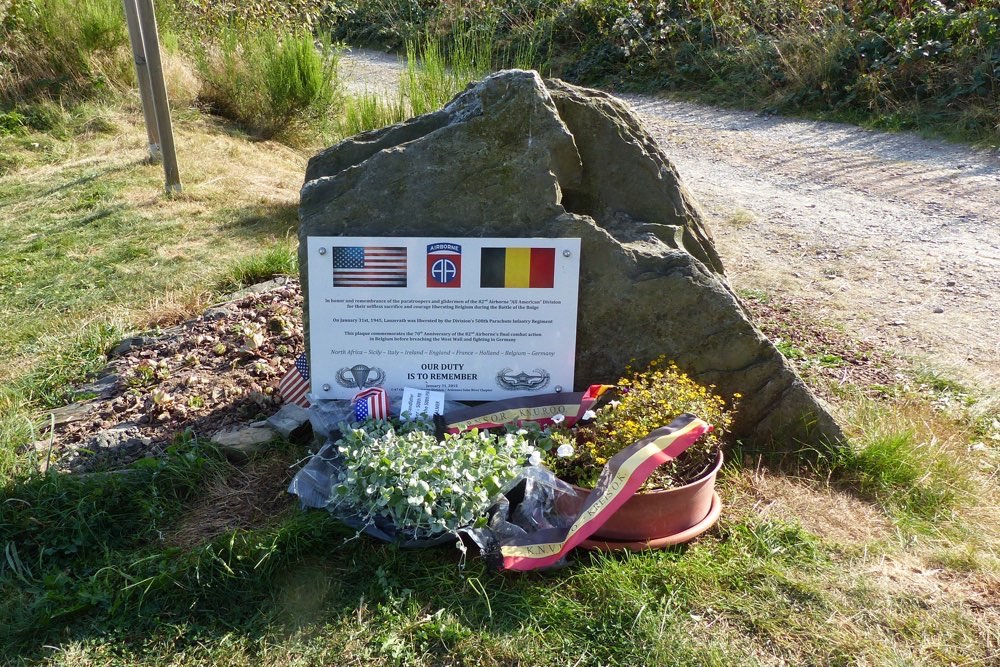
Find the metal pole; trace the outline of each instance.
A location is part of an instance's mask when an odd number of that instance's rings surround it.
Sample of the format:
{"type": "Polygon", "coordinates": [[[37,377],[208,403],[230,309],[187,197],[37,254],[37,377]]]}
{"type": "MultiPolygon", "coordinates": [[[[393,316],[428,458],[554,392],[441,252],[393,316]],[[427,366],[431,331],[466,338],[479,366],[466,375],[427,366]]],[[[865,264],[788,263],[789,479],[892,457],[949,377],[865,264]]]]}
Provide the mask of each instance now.
{"type": "Polygon", "coordinates": [[[163,74],[159,48],[157,27],[152,0],[136,0],[145,56],[148,65],[154,109],[159,133],[165,176],[165,188],[167,193],[182,191],[175,151],[167,94],[163,74]]]}
{"type": "Polygon", "coordinates": [[[149,71],[144,49],[136,4],[134,0],[123,0],[129,35],[137,77],[138,84],[149,144],[149,157],[151,162],[155,163],[160,160],[160,142],[151,88],[149,71]]]}

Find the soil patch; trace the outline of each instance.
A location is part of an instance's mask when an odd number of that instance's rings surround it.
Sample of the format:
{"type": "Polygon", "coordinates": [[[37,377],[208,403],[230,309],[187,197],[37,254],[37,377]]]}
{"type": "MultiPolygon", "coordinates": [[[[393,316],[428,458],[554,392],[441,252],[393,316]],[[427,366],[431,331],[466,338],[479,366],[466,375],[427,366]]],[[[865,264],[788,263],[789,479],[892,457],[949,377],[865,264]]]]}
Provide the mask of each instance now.
{"type": "Polygon", "coordinates": [[[203,315],[170,329],[127,339],[112,353],[112,360],[102,376],[76,393],[82,401],[51,413],[57,427],[34,445],[44,466],[52,462],[66,470],[89,471],[121,467],[143,457],[160,455],[179,433],[187,431],[206,439],[225,428],[265,419],[281,406],[276,386],[304,349],[301,317],[302,299],[297,280],[281,279],[257,291],[238,296],[235,300],[208,309],[203,315]]]}

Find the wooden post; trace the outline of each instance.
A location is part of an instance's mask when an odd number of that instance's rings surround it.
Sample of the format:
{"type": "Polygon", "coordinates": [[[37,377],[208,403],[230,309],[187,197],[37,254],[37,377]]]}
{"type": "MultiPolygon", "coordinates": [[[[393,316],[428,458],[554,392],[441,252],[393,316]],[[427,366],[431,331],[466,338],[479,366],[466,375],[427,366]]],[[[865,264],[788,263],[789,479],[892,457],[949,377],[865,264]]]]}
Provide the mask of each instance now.
{"type": "Polygon", "coordinates": [[[167,94],[163,74],[159,48],[157,27],[152,0],[136,0],[143,47],[149,72],[153,104],[160,141],[165,177],[165,188],[167,193],[178,192],[182,189],[175,152],[167,94]]]}
{"type": "Polygon", "coordinates": [[[123,0],[126,19],[133,56],[148,139],[150,161],[156,164],[160,159],[160,141],[152,95],[148,65],[146,59],[138,15],[138,11],[134,0],[123,0]]]}

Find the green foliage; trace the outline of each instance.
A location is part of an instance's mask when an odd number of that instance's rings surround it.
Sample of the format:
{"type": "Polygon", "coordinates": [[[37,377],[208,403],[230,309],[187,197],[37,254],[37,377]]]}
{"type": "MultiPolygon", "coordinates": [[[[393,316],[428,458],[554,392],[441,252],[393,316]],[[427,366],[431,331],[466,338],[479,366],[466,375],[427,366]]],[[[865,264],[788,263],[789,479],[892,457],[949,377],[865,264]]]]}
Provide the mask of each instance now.
{"type": "Polygon", "coordinates": [[[911,431],[872,432],[859,443],[836,450],[831,456],[832,470],[847,484],[891,509],[900,510],[924,519],[933,519],[947,516],[964,492],[963,485],[967,477],[945,452],[935,449],[934,443],[920,442],[911,431]]]}
{"type": "Polygon", "coordinates": [[[250,29],[266,29],[284,34],[316,26],[326,0],[282,0],[278,2],[264,2],[259,0],[236,3],[226,3],[213,0],[168,0],[160,5],[158,12],[162,26],[165,22],[172,28],[179,27],[210,36],[221,25],[235,25],[250,29]]]}
{"type": "Polygon", "coordinates": [[[406,101],[401,94],[394,98],[388,98],[375,94],[362,94],[345,96],[341,118],[338,123],[338,135],[346,137],[376,129],[402,121],[409,117],[406,101]]]}
{"type": "Polygon", "coordinates": [[[422,34],[434,11],[442,3],[432,0],[371,0],[367,1],[347,0],[325,3],[322,14],[322,24],[330,29],[335,39],[364,46],[383,46],[391,49],[404,47],[407,42],[412,42],[422,34]]]}
{"type": "Polygon", "coordinates": [[[286,243],[277,243],[261,251],[253,253],[235,260],[228,265],[217,283],[217,290],[221,292],[228,292],[240,289],[282,275],[291,275],[296,274],[298,265],[295,249],[286,243]]]}
{"type": "Polygon", "coordinates": [[[807,113],[864,121],[892,128],[933,128],[944,134],[979,141],[1000,141],[1000,111],[995,102],[1000,93],[1000,9],[993,3],[943,3],[932,0],[918,0],[904,4],[875,0],[845,4],[764,0],[587,0],[583,2],[507,0],[496,3],[403,2],[407,10],[387,8],[387,0],[350,0],[336,3],[327,15],[333,32],[339,38],[398,47],[419,34],[491,33],[494,42],[504,47],[532,43],[559,76],[584,83],[610,83],[628,88],[672,90],[712,102],[791,113],[807,113]]]}
{"type": "Polygon", "coordinates": [[[7,104],[48,96],[57,97],[85,98],[130,86],[134,76],[122,3],[111,0],[12,0],[7,12],[0,22],[0,103],[7,104]]]}
{"type": "Polygon", "coordinates": [[[16,111],[0,112],[0,136],[20,134],[24,131],[26,125],[24,116],[16,111]]]}
{"type": "Polygon", "coordinates": [[[200,97],[216,111],[239,122],[262,138],[278,137],[287,141],[310,135],[327,123],[337,101],[336,82],[336,55],[330,43],[324,43],[317,50],[310,35],[302,32],[281,35],[266,29],[239,29],[230,27],[223,30],[216,40],[204,45],[197,58],[198,71],[205,85],[200,97]]]}
{"type": "Polygon", "coordinates": [[[106,613],[122,602],[122,587],[135,581],[124,570],[142,571],[123,562],[109,562],[105,559],[112,553],[136,549],[155,539],[202,484],[219,470],[219,456],[187,434],[169,447],[165,459],[146,459],[124,472],[78,476],[58,474],[34,474],[18,477],[0,491],[0,545],[6,558],[0,560],[0,644],[11,644],[27,636],[55,628],[72,616],[84,613],[106,613]]]}
{"type": "Polygon", "coordinates": [[[495,42],[493,30],[488,27],[480,30],[459,31],[449,36],[440,38],[425,34],[406,42],[406,70],[401,79],[396,96],[385,97],[369,94],[346,97],[338,127],[339,136],[349,136],[405,120],[410,117],[434,111],[442,107],[471,82],[480,79],[496,69],[509,67],[526,68],[539,67],[537,45],[532,43],[518,50],[503,49],[495,42]]]}
{"type": "Polygon", "coordinates": [[[433,432],[433,425],[415,420],[400,423],[396,421],[370,420],[352,427],[341,425],[342,436],[335,443],[343,461],[341,470],[332,481],[331,511],[356,515],[365,523],[387,520],[408,537],[420,539],[440,536],[470,525],[485,525],[487,511],[528,458],[532,449],[523,434],[500,434],[474,429],[455,434],[447,434],[440,442],[433,432]]]}
{"type": "MultiPolygon", "coordinates": [[[[539,440],[540,447],[546,454],[545,461],[560,477],[583,486],[593,487],[602,469],[611,457],[649,435],[655,429],[668,425],[681,414],[692,413],[714,427],[676,459],[657,468],[643,485],[642,490],[668,489],[690,483],[703,476],[715,463],[732,422],[732,414],[721,397],[713,393],[714,386],[703,387],[662,357],[652,361],[647,369],[633,372],[618,380],[614,387],[615,398],[593,412],[585,414],[580,424],[570,430],[557,425],[543,431],[539,440]]],[[[734,402],[741,398],[738,394],[733,397],[734,402]]]]}

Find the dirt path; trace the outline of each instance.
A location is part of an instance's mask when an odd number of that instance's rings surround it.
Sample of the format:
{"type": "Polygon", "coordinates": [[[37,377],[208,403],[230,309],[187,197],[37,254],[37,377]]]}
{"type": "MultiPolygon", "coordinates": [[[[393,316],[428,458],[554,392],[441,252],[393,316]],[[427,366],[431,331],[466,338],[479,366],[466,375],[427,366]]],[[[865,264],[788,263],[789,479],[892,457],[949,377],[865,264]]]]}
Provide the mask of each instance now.
{"type": "MultiPolygon", "coordinates": [[[[819,317],[850,330],[853,335],[995,393],[1000,387],[1000,158],[996,151],[981,151],[907,135],[873,132],[846,125],[764,116],[636,95],[624,97],[640,114],[706,212],[732,284],[738,289],[753,289],[796,300],[819,317]]],[[[395,56],[358,50],[343,57],[342,72],[349,91],[393,91],[402,66],[395,56]]]]}

